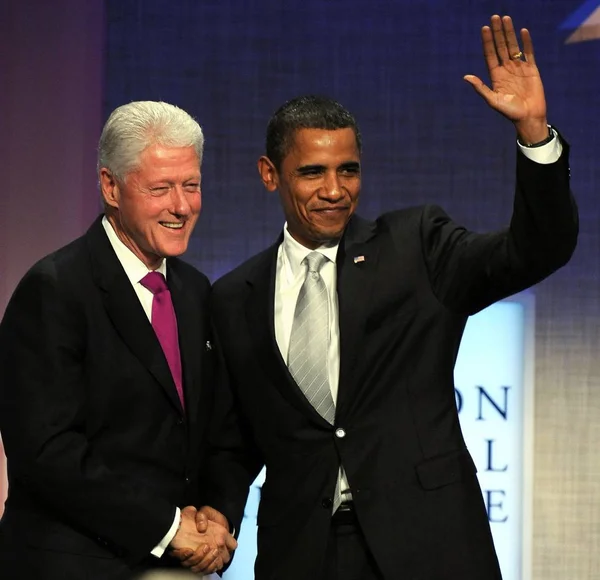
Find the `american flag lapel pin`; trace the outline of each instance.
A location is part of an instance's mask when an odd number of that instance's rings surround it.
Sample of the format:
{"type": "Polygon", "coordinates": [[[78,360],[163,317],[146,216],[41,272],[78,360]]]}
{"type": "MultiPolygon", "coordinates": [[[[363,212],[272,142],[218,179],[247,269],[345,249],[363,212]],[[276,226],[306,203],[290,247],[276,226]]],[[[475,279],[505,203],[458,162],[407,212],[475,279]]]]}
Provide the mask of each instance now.
{"type": "Polygon", "coordinates": [[[364,255],[358,255],[360,256],[355,256],[353,259],[354,263],[356,264],[360,263],[365,262],[365,258],[366,259],[364,255]]]}

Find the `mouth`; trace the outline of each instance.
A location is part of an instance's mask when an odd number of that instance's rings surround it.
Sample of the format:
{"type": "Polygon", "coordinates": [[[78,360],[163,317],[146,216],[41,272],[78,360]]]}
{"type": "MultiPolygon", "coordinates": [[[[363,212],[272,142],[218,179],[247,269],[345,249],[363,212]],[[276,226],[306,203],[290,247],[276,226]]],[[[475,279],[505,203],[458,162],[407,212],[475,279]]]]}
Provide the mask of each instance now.
{"type": "Polygon", "coordinates": [[[329,214],[333,214],[343,212],[345,212],[349,210],[349,206],[326,206],[328,207],[314,208],[312,211],[319,213],[329,214]]]}
{"type": "Polygon", "coordinates": [[[175,230],[180,230],[184,227],[185,223],[183,222],[166,222],[162,221],[161,220],[160,225],[168,229],[175,230]]]}
{"type": "Polygon", "coordinates": [[[312,210],[314,215],[326,219],[339,219],[347,215],[349,211],[349,207],[345,206],[334,206],[330,207],[318,208],[312,210]]]}

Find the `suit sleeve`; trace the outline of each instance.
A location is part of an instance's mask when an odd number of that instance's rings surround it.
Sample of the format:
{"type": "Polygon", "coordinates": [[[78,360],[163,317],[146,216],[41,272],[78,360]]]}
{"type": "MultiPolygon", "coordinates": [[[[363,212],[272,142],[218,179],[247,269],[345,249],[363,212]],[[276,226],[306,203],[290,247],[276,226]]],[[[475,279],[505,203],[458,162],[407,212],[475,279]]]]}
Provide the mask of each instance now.
{"type": "Polygon", "coordinates": [[[563,153],[556,163],[542,165],[528,159],[521,153],[517,153],[516,189],[510,226],[504,230],[488,234],[473,233],[456,224],[439,207],[427,206],[423,212],[421,226],[422,246],[431,284],[438,300],[451,310],[466,314],[472,314],[503,298],[523,290],[539,282],[568,262],[576,246],[578,231],[578,218],[577,207],[569,187],[568,145],[563,141],[563,153]]]}
{"type": "Polygon", "coordinates": [[[219,367],[214,409],[210,435],[209,478],[209,487],[208,496],[210,504],[226,516],[237,536],[240,530],[250,486],[256,478],[264,465],[264,460],[256,445],[250,428],[239,410],[233,387],[219,343],[217,334],[215,331],[215,343],[217,347],[219,367]]]}
{"type": "Polygon", "coordinates": [[[8,306],[0,328],[0,427],[9,460],[11,486],[16,494],[23,491],[33,504],[58,514],[61,519],[118,554],[135,560],[147,556],[170,528],[177,508],[151,492],[153,486],[127,480],[111,470],[110,459],[103,454],[100,443],[89,437],[86,408],[90,400],[86,392],[86,318],[78,301],[59,285],[53,263],[45,260],[30,271],[20,283],[8,306]]]}

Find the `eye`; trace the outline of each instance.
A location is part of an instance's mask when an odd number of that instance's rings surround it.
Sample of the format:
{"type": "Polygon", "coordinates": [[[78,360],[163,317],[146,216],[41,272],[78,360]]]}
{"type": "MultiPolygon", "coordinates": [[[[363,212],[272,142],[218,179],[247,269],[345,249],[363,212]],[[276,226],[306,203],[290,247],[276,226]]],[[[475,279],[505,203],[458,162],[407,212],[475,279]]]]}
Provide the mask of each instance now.
{"type": "Polygon", "coordinates": [[[345,166],[340,169],[340,173],[343,175],[348,176],[356,176],[360,175],[360,168],[361,167],[357,166],[352,165],[354,166],[345,166]]]}
{"type": "Polygon", "coordinates": [[[154,187],[150,188],[150,191],[153,196],[159,196],[167,194],[170,188],[167,186],[157,186],[159,187],[154,187]]]}
{"type": "Polygon", "coordinates": [[[201,185],[197,182],[189,182],[184,185],[184,188],[189,192],[195,192],[199,191],[201,185]]]}
{"type": "Polygon", "coordinates": [[[315,178],[321,176],[324,172],[324,168],[317,166],[307,166],[309,167],[304,167],[299,170],[300,177],[315,178]]]}

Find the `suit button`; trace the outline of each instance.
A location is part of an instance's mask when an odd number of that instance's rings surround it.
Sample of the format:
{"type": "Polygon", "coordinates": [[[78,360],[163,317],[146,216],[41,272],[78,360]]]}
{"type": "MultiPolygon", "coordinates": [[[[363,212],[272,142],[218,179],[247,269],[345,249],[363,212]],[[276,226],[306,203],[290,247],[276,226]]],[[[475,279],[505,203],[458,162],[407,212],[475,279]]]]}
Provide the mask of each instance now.
{"type": "Polygon", "coordinates": [[[179,417],[177,421],[178,426],[179,425],[183,425],[184,421],[183,417],[179,417]]]}
{"type": "Polygon", "coordinates": [[[338,438],[344,438],[346,435],[346,431],[342,428],[337,428],[335,431],[335,436],[338,438]]]}
{"type": "Polygon", "coordinates": [[[184,481],[185,481],[186,484],[189,484],[190,482],[190,477],[188,477],[186,476],[184,481]]]}
{"type": "Polygon", "coordinates": [[[333,505],[333,502],[331,498],[324,498],[321,503],[322,507],[326,509],[331,509],[333,505]]]}

